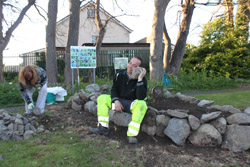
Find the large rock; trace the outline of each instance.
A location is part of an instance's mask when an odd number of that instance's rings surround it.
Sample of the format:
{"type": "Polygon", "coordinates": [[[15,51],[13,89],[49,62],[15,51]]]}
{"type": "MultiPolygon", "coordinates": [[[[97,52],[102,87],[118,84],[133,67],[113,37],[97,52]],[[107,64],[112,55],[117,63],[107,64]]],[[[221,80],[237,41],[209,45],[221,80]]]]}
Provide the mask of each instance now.
{"type": "Polygon", "coordinates": [[[156,123],[157,125],[161,124],[165,126],[167,126],[170,119],[170,117],[162,114],[163,115],[157,115],[156,118],[156,123]]]}
{"type": "Polygon", "coordinates": [[[235,108],[231,105],[224,105],[220,106],[218,105],[215,105],[207,107],[209,109],[220,110],[221,111],[233,113],[240,113],[241,111],[239,109],[235,108]]]}
{"type": "Polygon", "coordinates": [[[234,114],[233,114],[227,117],[226,119],[229,125],[230,124],[240,124],[238,125],[243,124],[250,124],[250,115],[249,115],[245,113],[236,113],[234,114]]]}
{"type": "Polygon", "coordinates": [[[110,112],[110,120],[113,121],[116,125],[121,126],[127,127],[130,122],[131,122],[132,116],[130,113],[123,112],[119,112],[111,110],[112,111],[108,111],[113,113],[111,114],[110,112]]]}
{"type": "Polygon", "coordinates": [[[176,109],[177,110],[168,109],[166,112],[168,115],[173,117],[180,118],[187,118],[188,116],[187,111],[188,113],[188,110],[184,110],[176,109]]]}
{"type": "Polygon", "coordinates": [[[249,115],[250,115],[250,107],[248,107],[244,110],[244,114],[245,113],[249,115]]]}
{"type": "Polygon", "coordinates": [[[196,117],[192,115],[189,115],[188,118],[189,123],[192,130],[197,130],[200,126],[200,120],[196,117]]]}
{"type": "Polygon", "coordinates": [[[97,104],[93,101],[89,101],[85,103],[84,107],[84,111],[86,111],[95,114],[93,115],[98,115],[94,112],[95,110],[94,109],[96,105],[97,104]]]}
{"type": "Polygon", "coordinates": [[[85,88],[87,92],[93,93],[94,92],[100,92],[100,86],[97,84],[91,84],[89,85],[85,87],[87,88],[85,88]]]}
{"type": "Polygon", "coordinates": [[[205,100],[201,100],[197,105],[201,107],[205,107],[210,106],[215,103],[214,102],[214,101],[205,100]]]}
{"type": "Polygon", "coordinates": [[[154,136],[156,133],[156,126],[149,126],[145,124],[142,124],[142,126],[141,130],[147,134],[151,136],[154,136]]]}
{"type": "Polygon", "coordinates": [[[149,126],[155,126],[156,124],[156,113],[154,109],[152,108],[148,108],[148,109],[145,115],[143,120],[143,124],[147,124],[149,126]]]}
{"type": "Polygon", "coordinates": [[[206,114],[202,114],[201,119],[201,123],[205,123],[215,119],[218,118],[221,113],[222,112],[211,112],[213,113],[206,114]]]}
{"type": "Polygon", "coordinates": [[[245,151],[249,149],[250,147],[250,126],[242,126],[234,124],[235,125],[229,125],[228,124],[227,129],[224,142],[223,143],[222,148],[225,148],[230,150],[231,151],[236,152],[245,151]]]}
{"type": "Polygon", "coordinates": [[[175,96],[179,98],[181,100],[185,102],[187,102],[193,104],[198,104],[199,102],[199,100],[193,97],[184,95],[180,93],[177,93],[175,96]]]}
{"type": "Polygon", "coordinates": [[[209,123],[212,125],[222,134],[223,134],[227,131],[226,130],[227,123],[225,118],[221,117],[222,118],[219,118],[209,123]]]}
{"type": "Polygon", "coordinates": [[[204,124],[200,126],[199,129],[191,134],[188,139],[193,145],[205,147],[205,146],[214,147],[221,145],[222,141],[222,137],[220,133],[219,133],[217,129],[215,129],[212,125],[208,124],[204,124]]]}
{"type": "Polygon", "coordinates": [[[169,122],[167,127],[164,131],[165,136],[166,135],[174,142],[178,145],[184,145],[186,140],[189,135],[191,131],[190,132],[190,127],[188,123],[187,119],[172,118],[169,122]]]}

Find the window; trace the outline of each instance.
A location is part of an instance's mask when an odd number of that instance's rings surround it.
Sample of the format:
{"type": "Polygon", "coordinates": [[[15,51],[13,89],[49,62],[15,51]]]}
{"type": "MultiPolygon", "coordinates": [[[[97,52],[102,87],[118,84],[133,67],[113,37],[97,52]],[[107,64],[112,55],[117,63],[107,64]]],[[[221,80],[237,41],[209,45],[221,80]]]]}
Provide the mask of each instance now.
{"type": "Polygon", "coordinates": [[[88,12],[87,15],[88,18],[95,18],[95,9],[92,7],[88,9],[87,12],[88,12]]]}
{"type": "Polygon", "coordinates": [[[98,37],[99,36],[93,35],[92,36],[92,43],[96,43],[96,41],[98,37]]]}

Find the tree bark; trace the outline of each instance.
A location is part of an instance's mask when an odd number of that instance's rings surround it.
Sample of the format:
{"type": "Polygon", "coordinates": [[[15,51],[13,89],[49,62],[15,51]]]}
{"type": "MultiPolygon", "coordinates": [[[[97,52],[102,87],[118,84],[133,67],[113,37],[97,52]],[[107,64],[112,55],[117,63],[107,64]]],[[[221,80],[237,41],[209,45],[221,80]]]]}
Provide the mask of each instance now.
{"type": "Polygon", "coordinates": [[[163,34],[164,44],[165,42],[164,51],[164,58],[163,56],[164,70],[166,74],[169,71],[170,67],[171,51],[171,40],[169,36],[166,28],[166,24],[164,24],[163,34]]]}
{"type": "Polygon", "coordinates": [[[233,22],[234,24],[233,17],[233,0],[226,0],[226,5],[225,9],[226,7],[225,14],[226,21],[232,28],[233,26],[233,22]]]}
{"type": "Polygon", "coordinates": [[[46,52],[46,69],[49,83],[57,83],[58,72],[57,69],[56,49],[55,39],[56,35],[56,24],[57,16],[58,4],[58,0],[49,0],[48,7],[48,18],[46,30],[46,49],[45,54],[46,52]]]}
{"type": "Polygon", "coordinates": [[[70,58],[70,46],[77,46],[78,44],[79,28],[79,24],[80,4],[81,4],[80,0],[70,0],[69,4],[70,8],[69,27],[68,33],[68,37],[66,49],[65,62],[64,78],[64,82],[67,86],[68,88],[71,84],[72,78],[72,74],[70,58]]]}
{"type": "Polygon", "coordinates": [[[235,24],[236,31],[239,37],[241,37],[247,44],[249,36],[249,31],[250,13],[250,0],[238,0],[238,6],[236,15],[235,24]]]}
{"type": "Polygon", "coordinates": [[[27,5],[23,8],[19,15],[17,19],[8,29],[5,34],[5,37],[3,34],[3,22],[4,17],[3,10],[4,2],[6,1],[1,0],[0,3],[0,17],[1,21],[0,26],[0,60],[0,82],[2,82],[4,81],[3,74],[3,52],[6,47],[8,44],[13,33],[13,32],[18,26],[22,21],[25,15],[30,8],[31,6],[35,4],[36,0],[29,0],[27,5]]]}
{"type": "Polygon", "coordinates": [[[170,0],[155,0],[154,3],[154,8],[155,6],[153,19],[152,26],[151,42],[150,47],[150,79],[151,81],[155,81],[162,78],[163,76],[163,66],[162,47],[163,30],[164,24],[164,19],[166,8],[170,0]]]}
{"type": "Polygon", "coordinates": [[[168,73],[170,73],[174,75],[178,75],[181,65],[185,50],[186,42],[189,31],[190,26],[194,8],[194,0],[185,0],[185,4],[183,5],[182,6],[183,10],[182,11],[183,15],[183,19],[180,27],[179,30],[176,43],[172,54],[172,58],[170,64],[170,69],[168,73]]]}

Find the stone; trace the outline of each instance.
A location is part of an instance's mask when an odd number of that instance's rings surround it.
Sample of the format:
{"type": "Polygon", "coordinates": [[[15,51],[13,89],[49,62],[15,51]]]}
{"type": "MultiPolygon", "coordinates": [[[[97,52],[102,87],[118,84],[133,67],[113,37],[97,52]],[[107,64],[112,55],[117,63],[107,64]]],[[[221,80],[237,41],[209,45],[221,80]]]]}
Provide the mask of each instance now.
{"type": "Polygon", "coordinates": [[[157,115],[156,118],[156,124],[158,125],[163,124],[161,125],[167,126],[170,119],[170,117],[165,115],[157,115]]]}
{"type": "Polygon", "coordinates": [[[243,126],[235,124],[231,125],[227,125],[227,130],[225,135],[225,139],[222,145],[222,148],[225,148],[231,150],[229,151],[238,152],[245,151],[249,149],[250,147],[250,126],[243,126]]]}
{"type": "Polygon", "coordinates": [[[215,103],[214,102],[214,101],[205,100],[201,100],[197,105],[201,107],[205,107],[210,106],[215,103]]]}
{"type": "Polygon", "coordinates": [[[127,127],[130,122],[131,122],[132,116],[131,114],[124,112],[119,112],[115,111],[112,118],[111,119],[116,125],[121,126],[127,127]]]}
{"type": "Polygon", "coordinates": [[[199,129],[192,133],[188,138],[191,143],[196,146],[200,146],[204,147],[208,146],[211,147],[215,147],[221,145],[222,141],[222,137],[218,130],[211,125],[209,124],[204,124],[200,126],[199,129]]]}
{"type": "Polygon", "coordinates": [[[147,134],[151,136],[154,136],[156,132],[156,126],[149,126],[145,124],[143,124],[141,130],[147,134]]]}
{"type": "Polygon", "coordinates": [[[220,111],[216,111],[218,112],[214,112],[207,114],[202,114],[201,119],[201,123],[205,123],[215,119],[218,118],[221,113],[220,111]]]}
{"type": "Polygon", "coordinates": [[[180,118],[187,118],[188,116],[188,114],[184,112],[180,112],[180,110],[176,110],[168,109],[166,112],[168,115],[173,117],[180,118]]]}
{"type": "Polygon", "coordinates": [[[217,118],[217,119],[209,123],[212,125],[222,134],[224,134],[226,131],[227,122],[225,118],[221,117],[222,118],[217,118]]]}
{"type": "Polygon", "coordinates": [[[218,105],[215,105],[207,107],[209,109],[213,109],[227,112],[234,113],[240,113],[241,111],[239,109],[235,108],[231,105],[224,105],[220,106],[218,105]]]}
{"type": "Polygon", "coordinates": [[[100,89],[101,93],[107,94],[109,92],[110,88],[111,87],[107,84],[104,84],[100,86],[100,89]]]}
{"type": "Polygon", "coordinates": [[[244,114],[245,113],[249,115],[250,115],[250,107],[248,107],[244,110],[244,114]]]}
{"type": "Polygon", "coordinates": [[[139,74],[140,75],[142,67],[136,67],[132,72],[132,73],[130,77],[133,79],[138,79],[139,74]]]}
{"type": "Polygon", "coordinates": [[[167,136],[174,142],[178,145],[184,145],[186,140],[189,135],[191,131],[190,132],[190,127],[188,123],[187,119],[172,118],[169,122],[167,127],[164,131],[164,134],[167,136]]]}
{"type": "Polygon", "coordinates": [[[166,126],[162,124],[158,124],[156,127],[155,135],[161,137],[165,137],[164,131],[166,127],[166,126]]]}
{"type": "Polygon", "coordinates": [[[145,115],[143,120],[143,124],[148,124],[146,125],[152,126],[156,125],[156,114],[155,110],[153,110],[150,108],[149,107],[145,115]]]}
{"type": "Polygon", "coordinates": [[[188,121],[190,126],[192,130],[197,130],[200,126],[200,120],[196,117],[192,115],[189,115],[188,117],[188,121]]]}
{"type": "Polygon", "coordinates": [[[193,97],[184,95],[180,93],[176,93],[175,97],[176,96],[177,97],[181,100],[185,102],[188,102],[192,104],[198,104],[199,102],[199,100],[193,97]]]}
{"type": "Polygon", "coordinates": [[[91,85],[86,86],[85,90],[88,92],[92,93],[95,92],[100,92],[100,88],[98,84],[89,84],[91,85]]]}
{"type": "Polygon", "coordinates": [[[94,106],[96,106],[96,103],[93,101],[89,101],[85,103],[84,107],[84,111],[86,111],[92,113],[93,113],[94,106]]]}
{"type": "Polygon", "coordinates": [[[250,124],[250,115],[249,115],[245,113],[236,113],[234,114],[233,114],[227,117],[226,119],[229,125],[230,124],[240,124],[238,125],[245,124],[250,124]]]}

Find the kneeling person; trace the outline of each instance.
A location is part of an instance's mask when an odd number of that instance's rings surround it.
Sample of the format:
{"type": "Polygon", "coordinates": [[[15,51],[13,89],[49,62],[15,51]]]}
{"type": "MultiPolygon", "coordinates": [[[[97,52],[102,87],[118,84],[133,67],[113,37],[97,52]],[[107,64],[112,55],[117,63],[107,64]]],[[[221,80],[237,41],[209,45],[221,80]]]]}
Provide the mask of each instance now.
{"type": "Polygon", "coordinates": [[[130,61],[126,69],[122,70],[115,74],[111,91],[111,96],[104,94],[99,96],[97,100],[98,128],[92,128],[89,130],[93,133],[107,136],[109,133],[109,116],[108,112],[112,105],[113,102],[114,106],[114,110],[118,112],[125,112],[132,113],[132,119],[128,126],[127,134],[129,143],[137,143],[138,141],[136,137],[139,132],[141,123],[146,113],[147,109],[147,105],[144,100],[147,95],[147,81],[145,77],[146,71],[144,68],[140,68],[140,73],[137,79],[130,78],[134,69],[142,64],[142,59],[139,57],[133,57],[130,61]]]}

